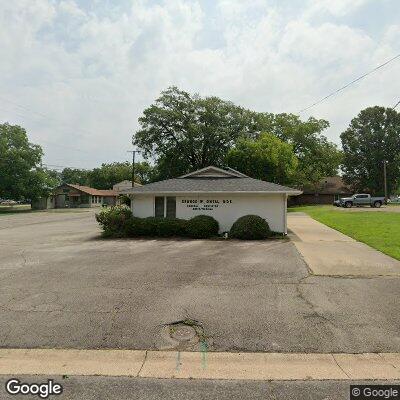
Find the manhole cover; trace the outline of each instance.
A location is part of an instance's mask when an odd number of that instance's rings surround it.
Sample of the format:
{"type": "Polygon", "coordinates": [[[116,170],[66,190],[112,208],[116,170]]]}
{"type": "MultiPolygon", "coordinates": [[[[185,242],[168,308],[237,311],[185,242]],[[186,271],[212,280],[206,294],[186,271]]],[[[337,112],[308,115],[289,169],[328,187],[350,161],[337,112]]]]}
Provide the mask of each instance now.
{"type": "Polygon", "coordinates": [[[187,341],[191,340],[196,337],[196,332],[194,328],[190,326],[186,325],[176,325],[170,327],[170,336],[174,339],[178,341],[187,341]]]}

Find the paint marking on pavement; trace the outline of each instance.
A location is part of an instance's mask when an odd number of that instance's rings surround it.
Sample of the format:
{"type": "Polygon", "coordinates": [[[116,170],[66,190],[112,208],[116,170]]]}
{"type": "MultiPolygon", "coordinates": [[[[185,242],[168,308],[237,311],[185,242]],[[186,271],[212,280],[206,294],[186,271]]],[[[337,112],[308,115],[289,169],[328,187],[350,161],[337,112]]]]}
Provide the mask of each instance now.
{"type": "Polygon", "coordinates": [[[375,380],[393,380],[400,379],[400,353],[327,354],[311,353],[244,353],[210,352],[204,354],[200,352],[155,351],[135,350],[86,350],[64,349],[0,349],[0,375],[22,375],[121,376],[161,378],[243,380],[375,380]]]}

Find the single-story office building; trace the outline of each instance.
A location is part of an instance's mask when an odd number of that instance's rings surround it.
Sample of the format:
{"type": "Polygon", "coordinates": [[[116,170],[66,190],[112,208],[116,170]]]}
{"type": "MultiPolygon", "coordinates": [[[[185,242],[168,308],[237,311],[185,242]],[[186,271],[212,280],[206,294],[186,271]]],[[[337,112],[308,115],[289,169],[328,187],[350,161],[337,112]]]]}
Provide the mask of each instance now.
{"type": "Polygon", "coordinates": [[[131,199],[131,204],[133,215],[142,218],[154,216],[164,218],[174,218],[189,219],[197,215],[209,215],[215,218],[219,223],[221,232],[229,231],[232,225],[239,217],[250,214],[259,215],[267,221],[271,230],[276,232],[287,233],[287,197],[301,194],[301,191],[276,184],[251,178],[233,169],[223,169],[210,166],[182,176],[177,178],[151,183],[138,187],[134,187],[125,191],[131,199]]]}

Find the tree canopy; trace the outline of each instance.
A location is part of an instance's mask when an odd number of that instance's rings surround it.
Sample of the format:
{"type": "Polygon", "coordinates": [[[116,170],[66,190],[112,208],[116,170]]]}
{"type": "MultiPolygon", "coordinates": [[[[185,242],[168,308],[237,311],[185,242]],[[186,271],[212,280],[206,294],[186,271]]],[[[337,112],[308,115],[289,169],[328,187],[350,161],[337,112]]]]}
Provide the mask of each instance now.
{"type": "Polygon", "coordinates": [[[215,97],[209,97],[203,98],[197,95],[191,95],[174,87],[172,87],[161,93],[160,97],[148,108],[144,110],[143,116],[139,118],[141,129],[137,131],[134,137],[134,143],[142,149],[145,157],[153,157],[157,161],[159,178],[166,178],[182,174],[211,165],[221,166],[227,152],[238,138],[245,133],[249,116],[246,110],[231,103],[215,97]]]}
{"type": "Polygon", "coordinates": [[[69,169],[68,167],[63,169],[60,175],[61,182],[64,183],[76,184],[80,185],[85,186],[89,185],[89,182],[88,171],[84,169],[70,168],[69,169]]]}
{"type": "MultiPolygon", "coordinates": [[[[79,184],[77,185],[89,186],[98,189],[109,189],[113,187],[113,185],[124,180],[132,180],[132,165],[129,161],[122,162],[104,163],[100,166],[91,170],[68,168],[64,168],[61,174],[61,181],[64,183],[79,184]]],[[[135,181],[143,184],[148,183],[153,179],[154,169],[148,162],[144,161],[135,163],[135,181]]]]}
{"type": "Polygon", "coordinates": [[[56,182],[55,178],[46,169],[41,166],[43,152],[41,147],[29,142],[26,131],[21,126],[6,124],[0,124],[0,197],[14,200],[35,199],[48,193],[50,189],[56,182]]]}
{"type": "MultiPolygon", "coordinates": [[[[132,180],[132,165],[129,161],[123,162],[105,163],[101,165],[101,167],[88,171],[88,182],[90,186],[99,189],[107,189],[112,188],[113,185],[124,180],[132,180]]],[[[153,169],[147,161],[135,163],[135,182],[144,184],[149,182],[152,178],[153,169]]]]}
{"type": "Polygon", "coordinates": [[[95,168],[88,173],[89,186],[99,189],[110,189],[115,184],[124,180],[131,180],[132,174],[132,165],[128,162],[113,162],[115,163],[103,164],[99,168],[95,168]]]}
{"type": "Polygon", "coordinates": [[[374,194],[384,194],[383,161],[386,160],[387,164],[387,179],[388,193],[391,194],[399,187],[400,181],[400,114],[391,108],[387,108],[376,106],[363,109],[351,122],[348,128],[341,134],[341,138],[344,155],[343,164],[344,179],[347,183],[352,185],[356,190],[362,191],[367,190],[374,194]]]}
{"type": "Polygon", "coordinates": [[[270,132],[275,135],[283,141],[292,145],[294,153],[298,159],[298,164],[294,181],[300,185],[316,185],[323,177],[337,175],[342,158],[342,153],[334,143],[330,142],[322,132],[329,127],[329,122],[325,120],[311,117],[307,121],[302,121],[298,115],[282,113],[281,114],[263,113],[258,113],[255,115],[256,137],[260,131],[270,132]]]}
{"type": "Polygon", "coordinates": [[[255,178],[281,184],[288,184],[292,182],[296,172],[298,161],[293,151],[293,145],[284,142],[274,135],[270,133],[261,133],[256,140],[248,138],[240,138],[233,149],[229,150],[226,159],[226,164],[231,167],[255,178]]]}
{"type": "Polygon", "coordinates": [[[161,93],[160,97],[143,112],[143,116],[139,118],[140,128],[134,135],[134,143],[143,150],[145,157],[152,157],[156,163],[157,179],[174,177],[210,165],[223,167],[228,153],[242,138],[257,140],[260,135],[266,132],[274,135],[282,141],[291,145],[298,160],[295,184],[317,183],[323,177],[337,174],[341,158],[341,153],[337,146],[328,140],[322,133],[330,124],[326,121],[313,118],[303,121],[297,116],[292,114],[281,114],[263,113],[252,111],[215,97],[207,97],[203,98],[198,95],[192,95],[175,87],[171,87],[161,93]]]}

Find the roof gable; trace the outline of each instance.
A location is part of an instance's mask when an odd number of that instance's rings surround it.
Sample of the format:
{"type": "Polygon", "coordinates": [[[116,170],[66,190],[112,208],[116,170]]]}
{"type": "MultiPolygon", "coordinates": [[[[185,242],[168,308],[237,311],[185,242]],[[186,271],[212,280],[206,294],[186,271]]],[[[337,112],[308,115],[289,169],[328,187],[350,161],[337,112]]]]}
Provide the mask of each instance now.
{"type": "Polygon", "coordinates": [[[210,166],[179,177],[151,183],[138,187],[134,187],[121,192],[128,194],[166,194],[170,193],[175,195],[179,194],[200,193],[280,193],[295,195],[301,194],[301,191],[273,183],[251,178],[231,168],[223,169],[214,166],[210,166]]]}
{"type": "Polygon", "coordinates": [[[107,197],[108,196],[117,196],[118,194],[116,191],[112,190],[101,190],[93,188],[87,186],[83,186],[74,184],[69,184],[67,183],[63,185],[65,185],[73,188],[77,190],[90,195],[103,196],[107,197]]]}
{"type": "Polygon", "coordinates": [[[179,177],[180,179],[185,178],[241,178],[245,177],[247,176],[231,168],[227,170],[223,169],[213,166],[209,166],[204,168],[203,168],[185,175],[179,177]]]}

